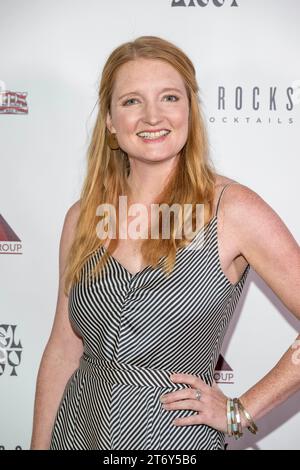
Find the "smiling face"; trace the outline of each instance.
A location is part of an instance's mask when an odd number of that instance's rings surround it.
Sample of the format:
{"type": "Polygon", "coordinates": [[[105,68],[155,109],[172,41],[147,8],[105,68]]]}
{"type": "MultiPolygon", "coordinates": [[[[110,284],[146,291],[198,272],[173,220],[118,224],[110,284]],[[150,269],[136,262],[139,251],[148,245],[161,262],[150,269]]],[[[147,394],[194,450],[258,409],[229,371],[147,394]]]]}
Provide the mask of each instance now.
{"type": "Polygon", "coordinates": [[[165,61],[139,58],[124,64],[119,68],[114,85],[111,102],[111,114],[107,115],[107,126],[111,133],[116,133],[119,146],[127,153],[129,158],[133,158],[145,161],[161,161],[176,157],[187,141],[188,131],[189,103],[187,94],[183,79],[177,70],[165,61]]]}

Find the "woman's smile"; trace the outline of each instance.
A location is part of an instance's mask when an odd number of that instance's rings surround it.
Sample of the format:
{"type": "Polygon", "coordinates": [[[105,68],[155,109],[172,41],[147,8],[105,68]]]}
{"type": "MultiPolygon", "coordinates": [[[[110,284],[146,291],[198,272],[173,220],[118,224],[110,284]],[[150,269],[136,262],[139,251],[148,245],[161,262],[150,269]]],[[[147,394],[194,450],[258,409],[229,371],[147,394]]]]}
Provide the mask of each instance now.
{"type": "Polygon", "coordinates": [[[141,133],[137,134],[140,139],[145,143],[149,144],[150,143],[158,143],[162,142],[166,140],[171,131],[163,131],[159,132],[149,132],[141,133]]]}
{"type": "Polygon", "coordinates": [[[107,114],[107,127],[111,133],[115,133],[120,148],[127,154],[133,171],[133,161],[141,163],[142,169],[146,162],[163,162],[173,158],[175,162],[187,141],[189,124],[189,101],[184,81],[179,72],[171,65],[161,60],[139,58],[124,64],[118,70],[112,94],[110,113],[107,114]]]}

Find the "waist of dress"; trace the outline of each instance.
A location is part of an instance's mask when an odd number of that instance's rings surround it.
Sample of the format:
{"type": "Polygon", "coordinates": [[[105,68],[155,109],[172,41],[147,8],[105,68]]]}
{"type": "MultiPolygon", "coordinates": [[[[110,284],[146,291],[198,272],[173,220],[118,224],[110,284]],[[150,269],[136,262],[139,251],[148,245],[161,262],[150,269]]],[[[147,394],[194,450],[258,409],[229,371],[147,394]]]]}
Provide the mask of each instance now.
{"type": "MultiPolygon", "coordinates": [[[[81,358],[79,369],[89,373],[94,376],[99,378],[104,381],[111,384],[122,384],[134,386],[157,387],[168,387],[172,389],[177,389],[189,387],[191,386],[183,383],[172,383],[170,376],[174,373],[188,373],[190,372],[171,369],[161,369],[147,368],[122,362],[98,359],[91,357],[84,353],[81,358]]],[[[195,374],[191,374],[200,377],[205,383],[210,384],[211,380],[208,374],[195,374]]]]}

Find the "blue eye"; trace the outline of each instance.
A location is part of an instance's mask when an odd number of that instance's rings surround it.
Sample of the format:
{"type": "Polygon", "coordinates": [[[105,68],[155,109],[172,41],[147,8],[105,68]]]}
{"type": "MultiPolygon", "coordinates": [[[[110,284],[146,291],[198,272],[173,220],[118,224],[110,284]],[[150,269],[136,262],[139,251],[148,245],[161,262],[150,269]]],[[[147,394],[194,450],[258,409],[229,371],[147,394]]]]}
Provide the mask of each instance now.
{"type": "Polygon", "coordinates": [[[128,103],[132,101],[134,101],[137,99],[133,98],[131,98],[127,100],[123,103],[123,106],[127,106],[127,102],[128,103]]]}
{"type": "MultiPolygon", "coordinates": [[[[177,96],[173,95],[165,95],[164,98],[169,98],[166,100],[172,102],[176,102],[180,99],[177,96]],[[172,99],[169,99],[170,98],[172,99]]],[[[127,100],[123,103],[123,106],[129,106],[136,103],[133,103],[138,100],[135,98],[131,98],[127,100]]]]}
{"type": "MultiPolygon", "coordinates": [[[[179,100],[179,98],[177,96],[173,95],[167,95],[164,97],[169,98],[174,98],[174,100],[172,99],[173,100],[169,100],[175,102],[179,100]]],[[[168,99],[167,101],[169,101],[168,99]]]]}

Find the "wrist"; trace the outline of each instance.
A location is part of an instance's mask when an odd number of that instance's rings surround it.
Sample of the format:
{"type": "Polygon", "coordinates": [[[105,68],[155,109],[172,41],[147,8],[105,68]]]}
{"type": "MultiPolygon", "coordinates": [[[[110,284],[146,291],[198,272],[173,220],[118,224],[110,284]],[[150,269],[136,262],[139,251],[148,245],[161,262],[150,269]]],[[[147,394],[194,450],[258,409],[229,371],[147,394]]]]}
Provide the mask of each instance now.
{"type": "Polygon", "coordinates": [[[227,433],[229,436],[233,436],[237,439],[242,437],[244,429],[247,428],[251,433],[256,434],[258,429],[252,417],[249,412],[245,407],[243,403],[240,398],[231,398],[227,397],[226,409],[227,421],[227,433]]]}
{"type": "Polygon", "coordinates": [[[233,398],[227,397],[226,407],[227,421],[227,433],[229,436],[233,436],[237,439],[241,438],[243,435],[242,425],[241,420],[241,416],[238,403],[238,399],[237,398],[233,398]]]}

